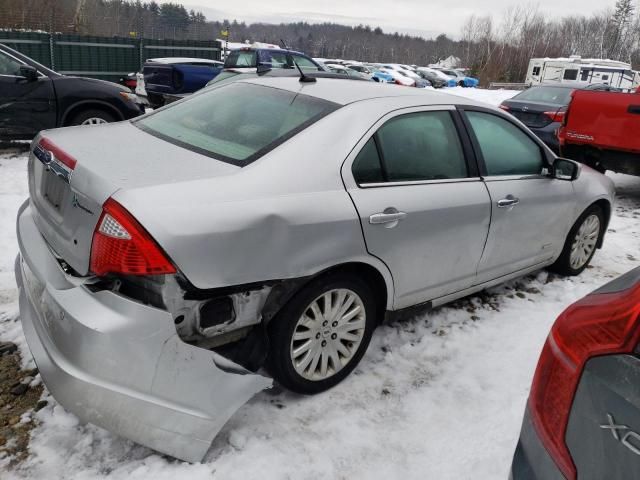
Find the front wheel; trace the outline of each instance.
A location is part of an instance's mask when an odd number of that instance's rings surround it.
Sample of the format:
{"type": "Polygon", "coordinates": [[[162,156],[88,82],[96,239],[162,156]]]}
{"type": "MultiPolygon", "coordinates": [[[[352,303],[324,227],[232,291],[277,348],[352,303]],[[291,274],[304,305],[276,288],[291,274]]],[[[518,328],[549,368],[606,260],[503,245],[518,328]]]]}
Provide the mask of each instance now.
{"type": "Polygon", "coordinates": [[[586,268],[593,256],[604,230],[604,215],[602,210],[598,205],[593,205],[586,210],[578,219],[572,228],[566,240],[562,253],[550,269],[562,275],[573,276],[580,274],[586,268]]]}
{"type": "Polygon", "coordinates": [[[102,110],[94,109],[88,109],[80,112],[72,117],[71,122],[70,120],[69,125],[99,125],[109,123],[116,121],[116,118],[111,114],[102,110]]]}
{"type": "Polygon", "coordinates": [[[312,282],[295,295],[270,324],[270,341],[269,366],[275,380],[288,389],[297,393],[310,394],[318,393],[333,387],[345,378],[356,366],[366,351],[377,322],[376,301],[369,285],[354,275],[340,274],[330,274],[312,282]]]}

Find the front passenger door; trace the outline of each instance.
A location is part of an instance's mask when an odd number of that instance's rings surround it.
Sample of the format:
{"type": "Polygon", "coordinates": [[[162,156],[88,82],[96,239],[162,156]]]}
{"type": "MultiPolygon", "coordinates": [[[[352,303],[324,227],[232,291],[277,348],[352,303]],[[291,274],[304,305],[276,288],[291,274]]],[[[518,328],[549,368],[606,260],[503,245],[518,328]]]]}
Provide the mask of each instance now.
{"type": "Polygon", "coordinates": [[[41,130],[56,127],[56,110],[55,95],[51,81],[48,77],[41,75],[35,80],[29,81],[20,74],[20,68],[24,63],[0,50],[0,137],[12,139],[29,139],[33,137],[41,130]]]}
{"type": "Polygon", "coordinates": [[[375,133],[364,139],[355,149],[352,162],[345,162],[342,173],[348,191],[358,212],[368,252],[382,260],[392,273],[395,293],[394,308],[401,308],[431,300],[470,287],[473,283],[488,231],[490,216],[490,200],[485,186],[476,173],[475,165],[467,162],[468,158],[455,123],[460,120],[454,108],[439,107],[431,111],[417,110],[394,113],[374,126],[375,133]]]}
{"type": "Polygon", "coordinates": [[[499,115],[485,111],[467,111],[466,116],[484,180],[491,197],[491,225],[487,242],[478,270],[477,285],[537,265],[547,263],[561,251],[573,217],[574,199],[572,183],[552,178],[542,173],[548,166],[541,146],[528,135],[521,127],[499,115]]]}

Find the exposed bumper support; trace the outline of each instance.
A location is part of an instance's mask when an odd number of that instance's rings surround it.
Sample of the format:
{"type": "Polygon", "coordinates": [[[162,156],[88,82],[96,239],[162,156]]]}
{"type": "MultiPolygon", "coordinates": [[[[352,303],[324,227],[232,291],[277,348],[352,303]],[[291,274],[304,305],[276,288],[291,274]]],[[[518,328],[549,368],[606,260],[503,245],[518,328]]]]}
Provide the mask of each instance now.
{"type": "Polygon", "coordinates": [[[171,315],[167,312],[138,303],[109,291],[91,292],[64,274],[33,222],[29,206],[26,202],[20,210],[18,218],[18,237],[21,253],[16,261],[16,279],[18,284],[21,318],[25,335],[44,382],[57,401],[80,418],[163,453],[191,462],[200,461],[206,453],[213,439],[232,414],[256,393],[272,384],[271,379],[252,374],[216,353],[186,344],[177,335],[171,315]]]}

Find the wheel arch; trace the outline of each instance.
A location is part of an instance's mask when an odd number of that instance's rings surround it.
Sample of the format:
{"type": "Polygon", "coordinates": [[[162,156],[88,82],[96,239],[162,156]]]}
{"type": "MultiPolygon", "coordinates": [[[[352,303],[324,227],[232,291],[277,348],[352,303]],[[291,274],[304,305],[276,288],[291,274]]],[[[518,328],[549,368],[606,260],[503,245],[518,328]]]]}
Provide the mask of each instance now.
{"type": "Polygon", "coordinates": [[[585,211],[594,206],[598,206],[602,209],[604,216],[604,224],[602,228],[602,233],[597,244],[597,248],[602,248],[605,234],[611,217],[611,213],[612,208],[611,204],[607,199],[601,198],[592,203],[585,211]]]}
{"type": "Polygon", "coordinates": [[[377,302],[378,317],[381,322],[387,310],[393,310],[393,285],[392,278],[388,270],[382,270],[368,262],[360,261],[350,261],[331,266],[323,269],[314,274],[300,278],[284,280],[275,287],[266,302],[262,312],[263,320],[268,324],[289,301],[303,288],[311,282],[325,276],[341,273],[347,273],[364,280],[372,289],[377,302]]]}
{"type": "Polygon", "coordinates": [[[93,99],[91,100],[85,100],[79,101],[73,104],[66,109],[61,119],[61,126],[68,126],[68,122],[76,115],[83,110],[94,109],[100,110],[114,115],[119,120],[124,120],[124,117],[120,111],[115,107],[107,102],[93,99]]]}

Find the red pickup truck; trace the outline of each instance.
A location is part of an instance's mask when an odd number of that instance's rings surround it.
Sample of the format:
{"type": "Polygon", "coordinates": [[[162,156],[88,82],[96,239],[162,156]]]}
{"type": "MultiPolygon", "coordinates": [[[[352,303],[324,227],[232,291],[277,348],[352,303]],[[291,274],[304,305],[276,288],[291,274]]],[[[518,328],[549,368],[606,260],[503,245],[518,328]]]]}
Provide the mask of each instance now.
{"type": "Polygon", "coordinates": [[[608,170],[640,176],[640,88],[634,93],[629,93],[583,90],[576,90],[573,94],[562,125],[558,132],[561,155],[584,163],[602,172],[608,170]]]}

